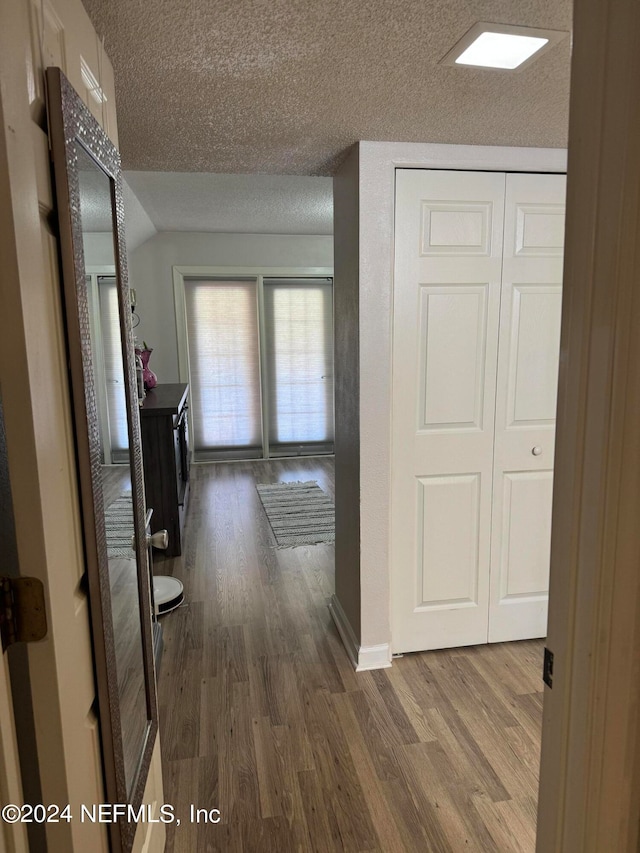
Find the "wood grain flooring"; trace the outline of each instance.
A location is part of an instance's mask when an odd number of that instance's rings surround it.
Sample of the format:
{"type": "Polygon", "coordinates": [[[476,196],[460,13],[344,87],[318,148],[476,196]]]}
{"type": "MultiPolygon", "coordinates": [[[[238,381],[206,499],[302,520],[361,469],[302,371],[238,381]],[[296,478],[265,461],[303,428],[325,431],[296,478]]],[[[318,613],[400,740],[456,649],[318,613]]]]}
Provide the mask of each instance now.
{"type": "Polygon", "coordinates": [[[541,678],[542,641],[534,641],[408,655],[395,661],[391,669],[356,674],[349,663],[326,606],[333,589],[333,547],[327,545],[276,550],[254,483],[314,479],[331,495],[334,470],[330,459],[195,465],[184,555],[157,565],[157,571],[172,572],[184,582],[186,605],[162,619],[165,647],[158,685],[166,803],[173,803],[182,825],[168,827],[167,853],[286,853],[290,851],[454,852],[534,851],[542,699],[541,678]],[[220,809],[219,824],[189,821],[191,803],[201,809],[220,809]]]}

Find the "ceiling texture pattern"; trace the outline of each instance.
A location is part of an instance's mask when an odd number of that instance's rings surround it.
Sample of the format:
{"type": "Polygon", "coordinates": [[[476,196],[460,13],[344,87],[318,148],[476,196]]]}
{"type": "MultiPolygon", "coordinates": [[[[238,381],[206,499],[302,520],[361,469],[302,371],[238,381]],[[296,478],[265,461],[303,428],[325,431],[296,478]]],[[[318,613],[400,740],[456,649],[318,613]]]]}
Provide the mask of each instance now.
{"type": "Polygon", "coordinates": [[[139,172],[125,172],[127,183],[159,231],[193,231],[240,233],[330,234],[333,230],[332,179],[324,177],[261,175],[139,172]]]}
{"type": "Polygon", "coordinates": [[[565,147],[567,140],[570,41],[569,36],[523,70],[512,72],[438,65],[441,59],[470,27],[478,21],[508,23],[565,31],[571,30],[571,0],[83,0],[115,69],[121,153],[126,170],[331,176],[352,144],[359,140],[565,147]]]}

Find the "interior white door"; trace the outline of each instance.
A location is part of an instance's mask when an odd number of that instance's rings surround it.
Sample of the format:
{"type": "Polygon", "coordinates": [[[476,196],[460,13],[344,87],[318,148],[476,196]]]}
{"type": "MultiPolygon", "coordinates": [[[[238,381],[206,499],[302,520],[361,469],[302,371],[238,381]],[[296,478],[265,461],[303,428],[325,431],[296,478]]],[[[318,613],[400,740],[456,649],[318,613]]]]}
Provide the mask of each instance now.
{"type": "Polygon", "coordinates": [[[502,253],[505,174],[399,169],[396,174],[396,240],[394,293],[392,440],[392,648],[399,652],[487,643],[488,630],[490,539],[496,375],[502,253]]]}
{"type": "Polygon", "coordinates": [[[505,220],[496,407],[489,642],[546,636],[557,381],[560,331],[566,176],[511,174],[506,176],[505,220]]]}

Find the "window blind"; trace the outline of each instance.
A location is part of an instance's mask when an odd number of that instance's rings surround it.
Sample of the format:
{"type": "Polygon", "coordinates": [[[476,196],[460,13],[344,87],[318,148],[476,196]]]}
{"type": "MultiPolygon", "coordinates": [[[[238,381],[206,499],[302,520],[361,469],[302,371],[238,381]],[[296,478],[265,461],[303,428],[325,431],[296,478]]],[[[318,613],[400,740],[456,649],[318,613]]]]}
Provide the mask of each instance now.
{"type": "Polygon", "coordinates": [[[124,377],[118,296],[115,277],[99,276],[98,281],[98,288],[100,307],[100,321],[101,327],[109,429],[109,438],[113,462],[128,462],[128,432],[124,377]]]}
{"type": "Polygon", "coordinates": [[[185,280],[185,294],[191,387],[191,419],[195,457],[203,458],[220,451],[240,451],[237,455],[262,455],[262,439],[257,302],[256,281],[185,280]]]}
{"type": "MultiPolygon", "coordinates": [[[[334,436],[333,377],[333,291],[331,280],[289,279],[270,279],[264,278],[264,302],[267,374],[267,398],[269,402],[269,443],[274,452],[289,450],[305,445],[332,445],[334,436]]],[[[331,446],[321,448],[331,451],[331,446]]]]}

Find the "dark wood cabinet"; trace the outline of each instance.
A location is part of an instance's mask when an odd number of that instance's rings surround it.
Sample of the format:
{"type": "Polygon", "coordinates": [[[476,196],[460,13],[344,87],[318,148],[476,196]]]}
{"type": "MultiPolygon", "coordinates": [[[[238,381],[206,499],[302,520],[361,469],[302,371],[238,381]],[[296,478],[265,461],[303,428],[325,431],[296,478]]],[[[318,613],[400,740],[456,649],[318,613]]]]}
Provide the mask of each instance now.
{"type": "Polygon", "coordinates": [[[168,531],[169,545],[164,554],[168,556],[177,556],[182,553],[183,533],[189,495],[189,442],[187,397],[188,385],[184,383],[161,384],[148,391],[140,410],[146,503],[148,508],[154,508],[151,523],[151,533],[164,529],[168,531]]]}

